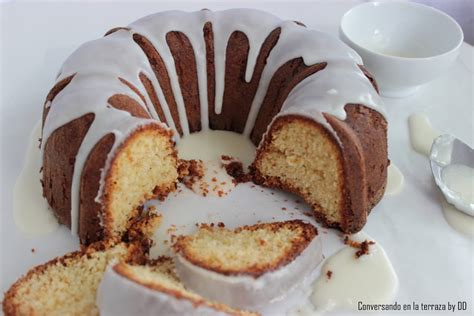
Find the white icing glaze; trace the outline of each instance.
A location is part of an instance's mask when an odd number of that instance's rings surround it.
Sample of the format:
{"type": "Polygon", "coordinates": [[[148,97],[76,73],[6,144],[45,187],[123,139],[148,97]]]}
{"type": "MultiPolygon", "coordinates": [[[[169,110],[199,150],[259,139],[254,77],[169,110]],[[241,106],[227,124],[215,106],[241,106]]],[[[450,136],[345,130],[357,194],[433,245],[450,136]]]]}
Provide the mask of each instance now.
{"type": "Polygon", "coordinates": [[[387,178],[387,182],[385,191],[385,195],[394,195],[398,194],[402,191],[404,183],[404,177],[403,175],[396,165],[394,165],[392,161],[388,168],[387,178]]]}
{"type": "Polygon", "coordinates": [[[230,306],[237,308],[251,310],[260,310],[270,304],[283,300],[300,285],[304,283],[305,278],[312,274],[323,258],[320,238],[317,235],[308,245],[301,254],[288,264],[276,270],[265,273],[257,278],[247,275],[232,275],[228,276],[194,265],[181,255],[177,254],[175,257],[175,262],[176,268],[181,280],[186,287],[194,291],[207,298],[224,303],[230,306]]]}
{"type": "Polygon", "coordinates": [[[157,291],[148,288],[138,284],[120,275],[113,270],[112,266],[109,265],[98,288],[97,295],[97,305],[101,315],[105,316],[109,315],[114,316],[125,315],[123,316],[135,315],[150,316],[154,315],[181,316],[207,315],[212,316],[224,316],[228,314],[200,305],[195,307],[192,302],[186,299],[179,299],[173,296],[157,291]]]}
{"type": "Polygon", "coordinates": [[[433,142],[441,133],[433,128],[428,118],[423,114],[413,114],[409,116],[408,120],[410,135],[410,139],[413,149],[422,154],[429,157],[431,149],[433,142]]]}
{"type": "Polygon", "coordinates": [[[58,77],[58,81],[75,74],[69,85],[58,94],[51,104],[44,128],[42,150],[52,132],[61,126],[88,113],[94,113],[95,120],[81,145],[76,159],[71,190],[71,232],[77,232],[80,176],[89,153],[98,140],[110,133],[115,134],[115,142],[101,176],[101,184],[96,201],[101,199],[105,177],[110,161],[119,145],[138,127],[158,120],[158,116],[146,91],[139,79],[139,74],[144,73],[151,81],[170,128],[176,131],[166,99],[150,64],[143,51],[133,40],[133,34],[142,34],[154,45],[162,58],[169,76],[173,94],[177,104],[179,119],[184,136],[190,134],[184,102],[173,58],[166,42],[166,34],[171,31],[182,31],[191,42],[196,60],[202,129],[208,129],[208,108],[206,54],[203,28],[206,22],[211,22],[213,27],[215,66],[215,113],[221,113],[224,92],[225,68],[225,59],[228,39],[234,31],[242,31],[249,40],[249,52],[245,76],[247,82],[251,80],[261,46],[269,34],[277,27],[282,28],[279,40],[269,55],[256,92],[245,127],[244,135],[248,136],[251,132],[271,79],[276,70],[290,59],[302,57],[306,65],[327,62],[326,68],[302,81],[290,94],[279,115],[294,114],[307,116],[328,127],[320,112],[326,112],[345,119],[344,105],[348,103],[361,103],[383,113],[382,102],[368,80],[356,64],[362,64],[360,57],[351,49],[336,38],[320,32],[304,28],[291,21],[283,21],[272,15],[261,11],[248,9],[236,9],[216,12],[204,11],[189,13],[178,11],[171,11],[150,15],[131,24],[128,30],[122,29],[98,40],[85,43],[65,61],[58,77]],[[140,104],[149,110],[152,120],[132,117],[127,113],[107,106],[108,98],[116,94],[124,94],[133,98],[140,104]],[[145,98],[146,104],[128,87],[117,78],[123,78],[136,87],[145,98]]]}
{"type": "MultiPolygon", "coordinates": [[[[379,243],[369,246],[369,254],[356,258],[355,254],[356,249],[347,246],[326,260],[321,270],[320,276],[314,285],[314,292],[312,296],[312,302],[318,311],[322,312],[337,309],[346,309],[357,310],[359,300],[364,304],[388,304],[392,302],[398,289],[398,278],[387,255],[379,243]],[[327,275],[328,270],[332,272],[331,279],[327,275]]],[[[360,232],[349,237],[352,239],[360,242],[373,239],[364,233],[360,232]]]]}
{"type": "Polygon", "coordinates": [[[30,137],[25,162],[20,174],[15,184],[13,192],[13,214],[15,223],[20,230],[28,234],[45,234],[53,231],[57,229],[59,225],[57,220],[48,208],[48,204],[42,194],[42,189],[40,183],[40,173],[41,161],[40,150],[38,146],[41,135],[41,123],[39,120],[35,125],[30,137]]]}

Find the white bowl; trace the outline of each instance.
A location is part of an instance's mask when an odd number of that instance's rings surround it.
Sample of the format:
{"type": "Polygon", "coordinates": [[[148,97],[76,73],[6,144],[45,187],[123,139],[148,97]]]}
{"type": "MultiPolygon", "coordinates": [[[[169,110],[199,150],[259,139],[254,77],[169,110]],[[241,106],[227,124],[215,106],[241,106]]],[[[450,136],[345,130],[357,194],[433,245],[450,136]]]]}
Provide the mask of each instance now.
{"type": "Polygon", "coordinates": [[[455,20],[445,13],[427,6],[410,2],[371,2],[356,6],[350,10],[343,16],[340,26],[340,35],[342,40],[360,54],[364,62],[364,66],[374,75],[382,95],[388,97],[404,97],[415,93],[420,86],[432,80],[447,70],[456,58],[463,40],[463,34],[462,30],[455,20]]]}

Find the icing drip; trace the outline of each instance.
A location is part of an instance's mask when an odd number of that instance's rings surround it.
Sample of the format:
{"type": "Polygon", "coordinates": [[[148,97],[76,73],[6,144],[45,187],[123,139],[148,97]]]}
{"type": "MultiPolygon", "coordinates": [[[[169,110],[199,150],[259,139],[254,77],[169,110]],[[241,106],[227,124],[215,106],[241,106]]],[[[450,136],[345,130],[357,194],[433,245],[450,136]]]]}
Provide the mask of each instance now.
{"type": "Polygon", "coordinates": [[[132,37],[136,34],[145,37],[154,47],[162,58],[169,77],[172,93],[176,102],[179,122],[185,137],[190,132],[186,110],[174,59],[166,40],[167,33],[174,31],[182,32],[188,39],[194,52],[197,71],[201,124],[203,130],[209,129],[206,45],[203,31],[206,23],[212,24],[215,74],[215,114],[221,113],[224,93],[227,44],[231,35],[236,31],[244,33],[248,39],[249,49],[244,80],[251,82],[261,48],[269,34],[277,28],[281,29],[279,39],[267,58],[245,127],[244,134],[249,137],[273,76],[280,67],[290,60],[301,57],[306,65],[328,63],[324,69],[306,78],[295,87],[284,104],[280,115],[295,114],[307,116],[328,127],[322,112],[334,115],[341,119],[345,118],[344,105],[348,103],[363,104],[383,113],[381,100],[358,66],[362,61],[356,53],[336,38],[320,32],[307,29],[291,21],[283,21],[272,15],[261,11],[248,9],[235,9],[216,12],[205,10],[197,12],[170,11],[147,16],[103,38],[84,44],[67,59],[59,72],[58,81],[74,74],[73,80],[52,100],[43,132],[42,157],[47,139],[57,128],[88,113],[94,113],[94,121],[81,145],[75,162],[71,193],[71,231],[75,234],[77,230],[79,199],[79,186],[83,167],[92,148],[101,138],[110,133],[114,134],[116,140],[101,174],[101,185],[96,200],[100,201],[108,166],[119,145],[138,127],[148,124],[156,124],[159,118],[149,95],[140,79],[140,74],[144,74],[150,80],[164,114],[167,124],[175,133],[176,141],[180,138],[161,86],[145,53],[132,37]],[[125,111],[108,106],[109,97],[121,93],[133,99],[149,111],[151,119],[135,118],[125,111]],[[119,79],[127,80],[144,97],[145,102],[129,87],[119,79]]]}
{"type": "Polygon", "coordinates": [[[385,195],[396,195],[398,194],[402,191],[404,182],[404,177],[400,170],[399,169],[395,164],[391,163],[388,168],[387,182],[385,190],[385,195]]]}
{"type": "Polygon", "coordinates": [[[410,134],[410,138],[411,144],[414,150],[426,156],[429,156],[433,142],[441,133],[433,128],[428,118],[423,114],[413,114],[409,116],[408,121],[410,134]]]}

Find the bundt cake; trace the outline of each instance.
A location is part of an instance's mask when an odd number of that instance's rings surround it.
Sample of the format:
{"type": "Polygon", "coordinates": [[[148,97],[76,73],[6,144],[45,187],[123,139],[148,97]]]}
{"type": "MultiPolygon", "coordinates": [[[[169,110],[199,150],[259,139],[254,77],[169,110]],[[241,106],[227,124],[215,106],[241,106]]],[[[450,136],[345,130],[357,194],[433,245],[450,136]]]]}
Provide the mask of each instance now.
{"type": "Polygon", "coordinates": [[[236,9],[217,12],[206,10],[190,13],[175,11],[153,14],[124,27],[112,29],[103,38],[83,44],[64,63],[44,105],[42,137],[42,181],[44,195],[59,221],[71,228],[84,244],[124,233],[146,199],[165,196],[176,187],[178,158],[173,143],[188,134],[208,129],[234,131],[250,138],[258,148],[252,168],[257,183],[290,191],[302,196],[314,209],[316,218],[326,225],[339,228],[347,233],[359,231],[366,222],[367,215],[383,194],[387,167],[387,126],[380,99],[370,75],[364,71],[360,57],[339,40],[323,33],[305,28],[301,23],[282,20],[268,13],[249,9],[236,9]]]}
{"type": "Polygon", "coordinates": [[[167,257],[161,257],[144,265],[135,265],[120,263],[107,269],[98,290],[97,303],[101,316],[132,315],[156,315],[179,316],[204,315],[209,316],[214,315],[255,316],[259,314],[231,308],[221,303],[210,301],[197,294],[186,289],[180,281],[176,273],[173,260],[167,257]]]}
{"type": "Polygon", "coordinates": [[[241,227],[231,230],[221,226],[202,224],[197,232],[193,235],[179,236],[173,246],[175,253],[175,263],[179,277],[186,287],[209,299],[215,300],[236,308],[252,310],[260,310],[270,304],[285,298],[298,287],[302,286],[307,278],[312,275],[323,258],[321,243],[317,235],[317,229],[312,225],[299,220],[282,222],[265,223],[241,227]]]}

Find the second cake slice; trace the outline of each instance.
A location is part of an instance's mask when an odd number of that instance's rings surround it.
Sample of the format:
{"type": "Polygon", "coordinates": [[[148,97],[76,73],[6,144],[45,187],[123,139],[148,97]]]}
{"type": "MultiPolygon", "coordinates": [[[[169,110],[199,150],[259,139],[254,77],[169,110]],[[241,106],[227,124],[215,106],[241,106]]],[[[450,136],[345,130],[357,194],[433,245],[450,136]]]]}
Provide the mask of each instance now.
{"type": "Polygon", "coordinates": [[[249,309],[258,309],[272,302],[280,300],[305,280],[316,268],[322,260],[321,242],[317,237],[317,229],[311,224],[298,220],[283,222],[265,223],[242,227],[232,230],[227,229],[221,225],[216,226],[203,224],[199,228],[198,232],[192,235],[178,237],[173,247],[176,254],[175,261],[178,273],[184,285],[203,296],[229,305],[236,308],[249,309]]]}

